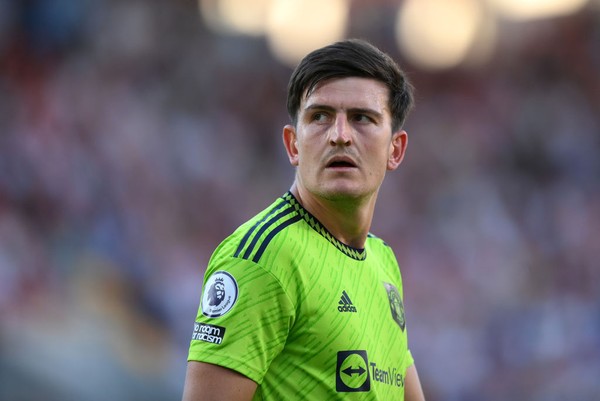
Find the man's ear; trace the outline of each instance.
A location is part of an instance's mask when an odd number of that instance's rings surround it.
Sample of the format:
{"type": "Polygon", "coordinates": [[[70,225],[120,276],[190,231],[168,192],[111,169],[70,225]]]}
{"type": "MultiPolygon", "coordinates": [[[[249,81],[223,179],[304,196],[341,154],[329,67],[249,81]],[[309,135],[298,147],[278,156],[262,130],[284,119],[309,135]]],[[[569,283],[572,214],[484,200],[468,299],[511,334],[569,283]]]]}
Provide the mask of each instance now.
{"type": "Polygon", "coordinates": [[[387,170],[391,171],[397,169],[404,157],[407,148],[408,136],[406,131],[402,130],[395,132],[392,136],[392,140],[390,144],[390,151],[388,160],[387,165],[387,170]]]}
{"type": "Polygon", "coordinates": [[[297,139],[296,130],[293,125],[286,125],[283,129],[282,139],[291,165],[294,166],[298,166],[299,158],[298,150],[297,145],[297,139]]]}

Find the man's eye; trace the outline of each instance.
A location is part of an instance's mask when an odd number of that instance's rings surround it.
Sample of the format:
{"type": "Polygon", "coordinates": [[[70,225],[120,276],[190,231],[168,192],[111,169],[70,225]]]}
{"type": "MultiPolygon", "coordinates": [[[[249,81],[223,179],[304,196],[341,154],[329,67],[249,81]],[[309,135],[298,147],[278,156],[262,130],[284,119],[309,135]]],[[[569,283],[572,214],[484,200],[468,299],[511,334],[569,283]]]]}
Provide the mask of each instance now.
{"type": "Polygon", "coordinates": [[[358,114],[353,117],[354,121],[356,121],[362,123],[366,123],[373,122],[373,120],[368,116],[364,114],[358,114]]]}
{"type": "Polygon", "coordinates": [[[319,112],[314,114],[313,115],[313,121],[322,122],[328,121],[327,120],[327,114],[319,112]]]}

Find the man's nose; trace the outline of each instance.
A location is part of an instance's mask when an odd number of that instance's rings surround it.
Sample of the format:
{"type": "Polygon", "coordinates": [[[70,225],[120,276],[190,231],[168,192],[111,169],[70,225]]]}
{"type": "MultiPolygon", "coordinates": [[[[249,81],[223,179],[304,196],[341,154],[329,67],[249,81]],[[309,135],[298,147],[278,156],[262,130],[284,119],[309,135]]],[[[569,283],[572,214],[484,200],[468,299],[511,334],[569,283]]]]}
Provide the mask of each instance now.
{"type": "Polygon", "coordinates": [[[342,113],[336,115],[335,124],[331,127],[330,132],[330,138],[329,138],[331,146],[342,145],[347,146],[351,144],[352,140],[351,133],[352,128],[348,122],[346,114],[342,113]]]}

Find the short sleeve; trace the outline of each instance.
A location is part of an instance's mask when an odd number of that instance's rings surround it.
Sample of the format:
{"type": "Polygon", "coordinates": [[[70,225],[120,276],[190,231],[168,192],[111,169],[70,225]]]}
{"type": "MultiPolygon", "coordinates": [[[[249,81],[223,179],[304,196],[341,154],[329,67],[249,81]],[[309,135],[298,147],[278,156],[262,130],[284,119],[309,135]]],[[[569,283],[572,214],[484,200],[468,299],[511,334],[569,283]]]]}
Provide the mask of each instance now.
{"type": "Polygon", "coordinates": [[[407,369],[414,364],[414,360],[411,352],[408,348],[407,351],[405,359],[405,370],[407,369]]]}
{"type": "Polygon", "coordinates": [[[237,371],[260,384],[272,361],[282,350],[295,317],[295,308],[281,284],[273,274],[256,263],[243,259],[227,257],[218,262],[212,261],[205,275],[201,301],[194,327],[188,357],[188,361],[200,361],[218,365],[237,371]]]}

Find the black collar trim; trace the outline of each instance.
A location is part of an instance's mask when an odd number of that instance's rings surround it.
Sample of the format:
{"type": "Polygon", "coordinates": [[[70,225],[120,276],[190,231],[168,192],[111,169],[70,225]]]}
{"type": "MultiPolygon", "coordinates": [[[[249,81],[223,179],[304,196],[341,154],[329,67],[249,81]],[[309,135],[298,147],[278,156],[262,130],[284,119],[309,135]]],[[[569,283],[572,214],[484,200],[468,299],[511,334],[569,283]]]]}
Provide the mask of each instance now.
{"type": "Polygon", "coordinates": [[[295,210],[308,224],[312,228],[325,238],[339,250],[353,259],[362,261],[366,259],[366,250],[352,247],[343,243],[336,238],[309,212],[302,206],[290,191],[288,191],[281,197],[292,206],[295,210]]]}

